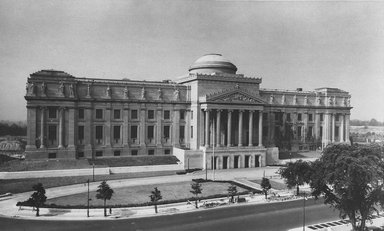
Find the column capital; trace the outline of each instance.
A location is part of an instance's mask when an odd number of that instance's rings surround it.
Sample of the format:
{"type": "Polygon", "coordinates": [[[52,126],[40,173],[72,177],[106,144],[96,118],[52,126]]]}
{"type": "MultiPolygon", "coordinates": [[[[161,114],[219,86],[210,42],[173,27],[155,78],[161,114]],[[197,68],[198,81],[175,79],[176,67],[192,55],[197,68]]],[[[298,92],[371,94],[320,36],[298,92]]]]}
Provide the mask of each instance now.
{"type": "Polygon", "coordinates": [[[227,109],[228,113],[232,113],[233,111],[233,109],[227,109]]]}

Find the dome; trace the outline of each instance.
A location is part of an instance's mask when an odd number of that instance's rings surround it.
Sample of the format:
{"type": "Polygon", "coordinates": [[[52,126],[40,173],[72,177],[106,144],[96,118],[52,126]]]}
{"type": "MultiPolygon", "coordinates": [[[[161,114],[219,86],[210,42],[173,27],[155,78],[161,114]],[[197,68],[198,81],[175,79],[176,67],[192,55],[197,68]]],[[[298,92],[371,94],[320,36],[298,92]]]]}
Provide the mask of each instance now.
{"type": "Polygon", "coordinates": [[[237,68],[236,66],[227,59],[225,58],[220,54],[208,54],[203,56],[198,59],[190,66],[189,71],[191,73],[200,73],[204,74],[221,73],[236,74],[237,68]]]}

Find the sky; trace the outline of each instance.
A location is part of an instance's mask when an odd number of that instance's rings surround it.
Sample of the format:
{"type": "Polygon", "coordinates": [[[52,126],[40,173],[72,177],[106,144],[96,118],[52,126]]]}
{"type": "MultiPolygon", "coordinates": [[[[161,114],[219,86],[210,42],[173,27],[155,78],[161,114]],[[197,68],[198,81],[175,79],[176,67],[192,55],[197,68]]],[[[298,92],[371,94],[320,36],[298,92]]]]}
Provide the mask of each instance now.
{"type": "Polygon", "coordinates": [[[350,92],[352,106],[351,119],[367,120],[374,118],[384,122],[384,2],[350,1],[210,1],[120,0],[61,1],[49,0],[30,1],[24,0],[0,0],[0,120],[26,120],[25,84],[30,74],[43,69],[52,69],[61,70],[78,77],[118,79],[127,78],[135,80],[154,80],[175,79],[188,73],[189,66],[202,55],[210,53],[219,53],[234,63],[238,68],[238,73],[251,77],[262,77],[262,88],[295,90],[297,87],[307,91],[322,87],[334,87],[350,92]]]}

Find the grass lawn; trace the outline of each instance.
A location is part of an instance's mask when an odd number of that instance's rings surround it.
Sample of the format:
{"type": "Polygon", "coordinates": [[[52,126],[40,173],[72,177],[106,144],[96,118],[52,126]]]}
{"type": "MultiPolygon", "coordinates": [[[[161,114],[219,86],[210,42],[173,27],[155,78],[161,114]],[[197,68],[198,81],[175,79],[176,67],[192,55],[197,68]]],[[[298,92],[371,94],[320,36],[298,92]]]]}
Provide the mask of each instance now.
{"type": "MultiPolygon", "coordinates": [[[[111,200],[107,201],[107,205],[118,205],[139,204],[149,202],[151,197],[149,197],[155,186],[159,189],[163,198],[162,201],[169,200],[187,199],[194,196],[190,193],[192,180],[191,182],[167,183],[168,184],[148,185],[118,188],[114,189],[114,193],[111,200]]],[[[86,205],[87,201],[87,193],[82,193],[58,198],[48,199],[46,204],[52,203],[63,206],[68,205],[86,205]]],[[[201,197],[219,194],[227,194],[227,190],[230,183],[216,182],[204,182],[202,185],[202,194],[198,195],[201,197]]],[[[90,199],[91,197],[90,206],[102,206],[104,201],[96,199],[96,192],[90,192],[90,199]]],[[[237,187],[238,192],[243,192],[247,191],[246,189],[237,187]]]]}
{"type": "MultiPolygon", "coordinates": [[[[4,180],[0,180],[0,194],[9,193],[7,192],[15,193],[19,193],[28,191],[32,191],[32,186],[38,183],[42,183],[45,188],[55,187],[82,183],[86,182],[88,179],[92,180],[92,176],[76,176],[74,177],[62,177],[42,178],[20,179],[4,180]]],[[[166,171],[162,172],[154,172],[132,173],[119,174],[95,176],[95,181],[109,180],[120,179],[125,179],[143,177],[159,176],[166,175],[172,175],[176,174],[176,171],[166,171]]]]}
{"type": "MultiPolygon", "coordinates": [[[[272,189],[281,190],[283,190],[288,189],[285,183],[280,182],[270,179],[269,180],[272,187],[272,189]]],[[[261,179],[256,179],[258,180],[251,180],[251,181],[256,183],[261,184],[262,179],[261,181],[261,179]]]]}
{"type": "Polygon", "coordinates": [[[46,170],[69,169],[76,169],[91,168],[94,163],[96,167],[114,167],[133,166],[156,165],[177,164],[178,160],[175,156],[170,155],[168,156],[140,156],[134,157],[102,158],[93,160],[89,159],[82,159],[78,160],[74,159],[68,160],[33,160],[5,159],[5,157],[0,160],[0,171],[10,172],[17,171],[27,171],[46,170]]]}

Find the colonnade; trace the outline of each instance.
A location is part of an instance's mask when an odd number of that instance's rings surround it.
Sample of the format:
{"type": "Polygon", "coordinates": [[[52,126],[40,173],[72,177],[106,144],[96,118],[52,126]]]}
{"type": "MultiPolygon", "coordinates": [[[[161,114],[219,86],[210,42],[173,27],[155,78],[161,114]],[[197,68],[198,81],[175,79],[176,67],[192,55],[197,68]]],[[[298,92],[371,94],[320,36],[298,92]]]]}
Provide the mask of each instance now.
{"type": "Polygon", "coordinates": [[[210,170],[211,169],[225,169],[244,168],[252,168],[259,167],[263,166],[262,161],[262,155],[260,154],[241,154],[239,155],[221,155],[213,157],[212,155],[211,160],[210,170]]]}

